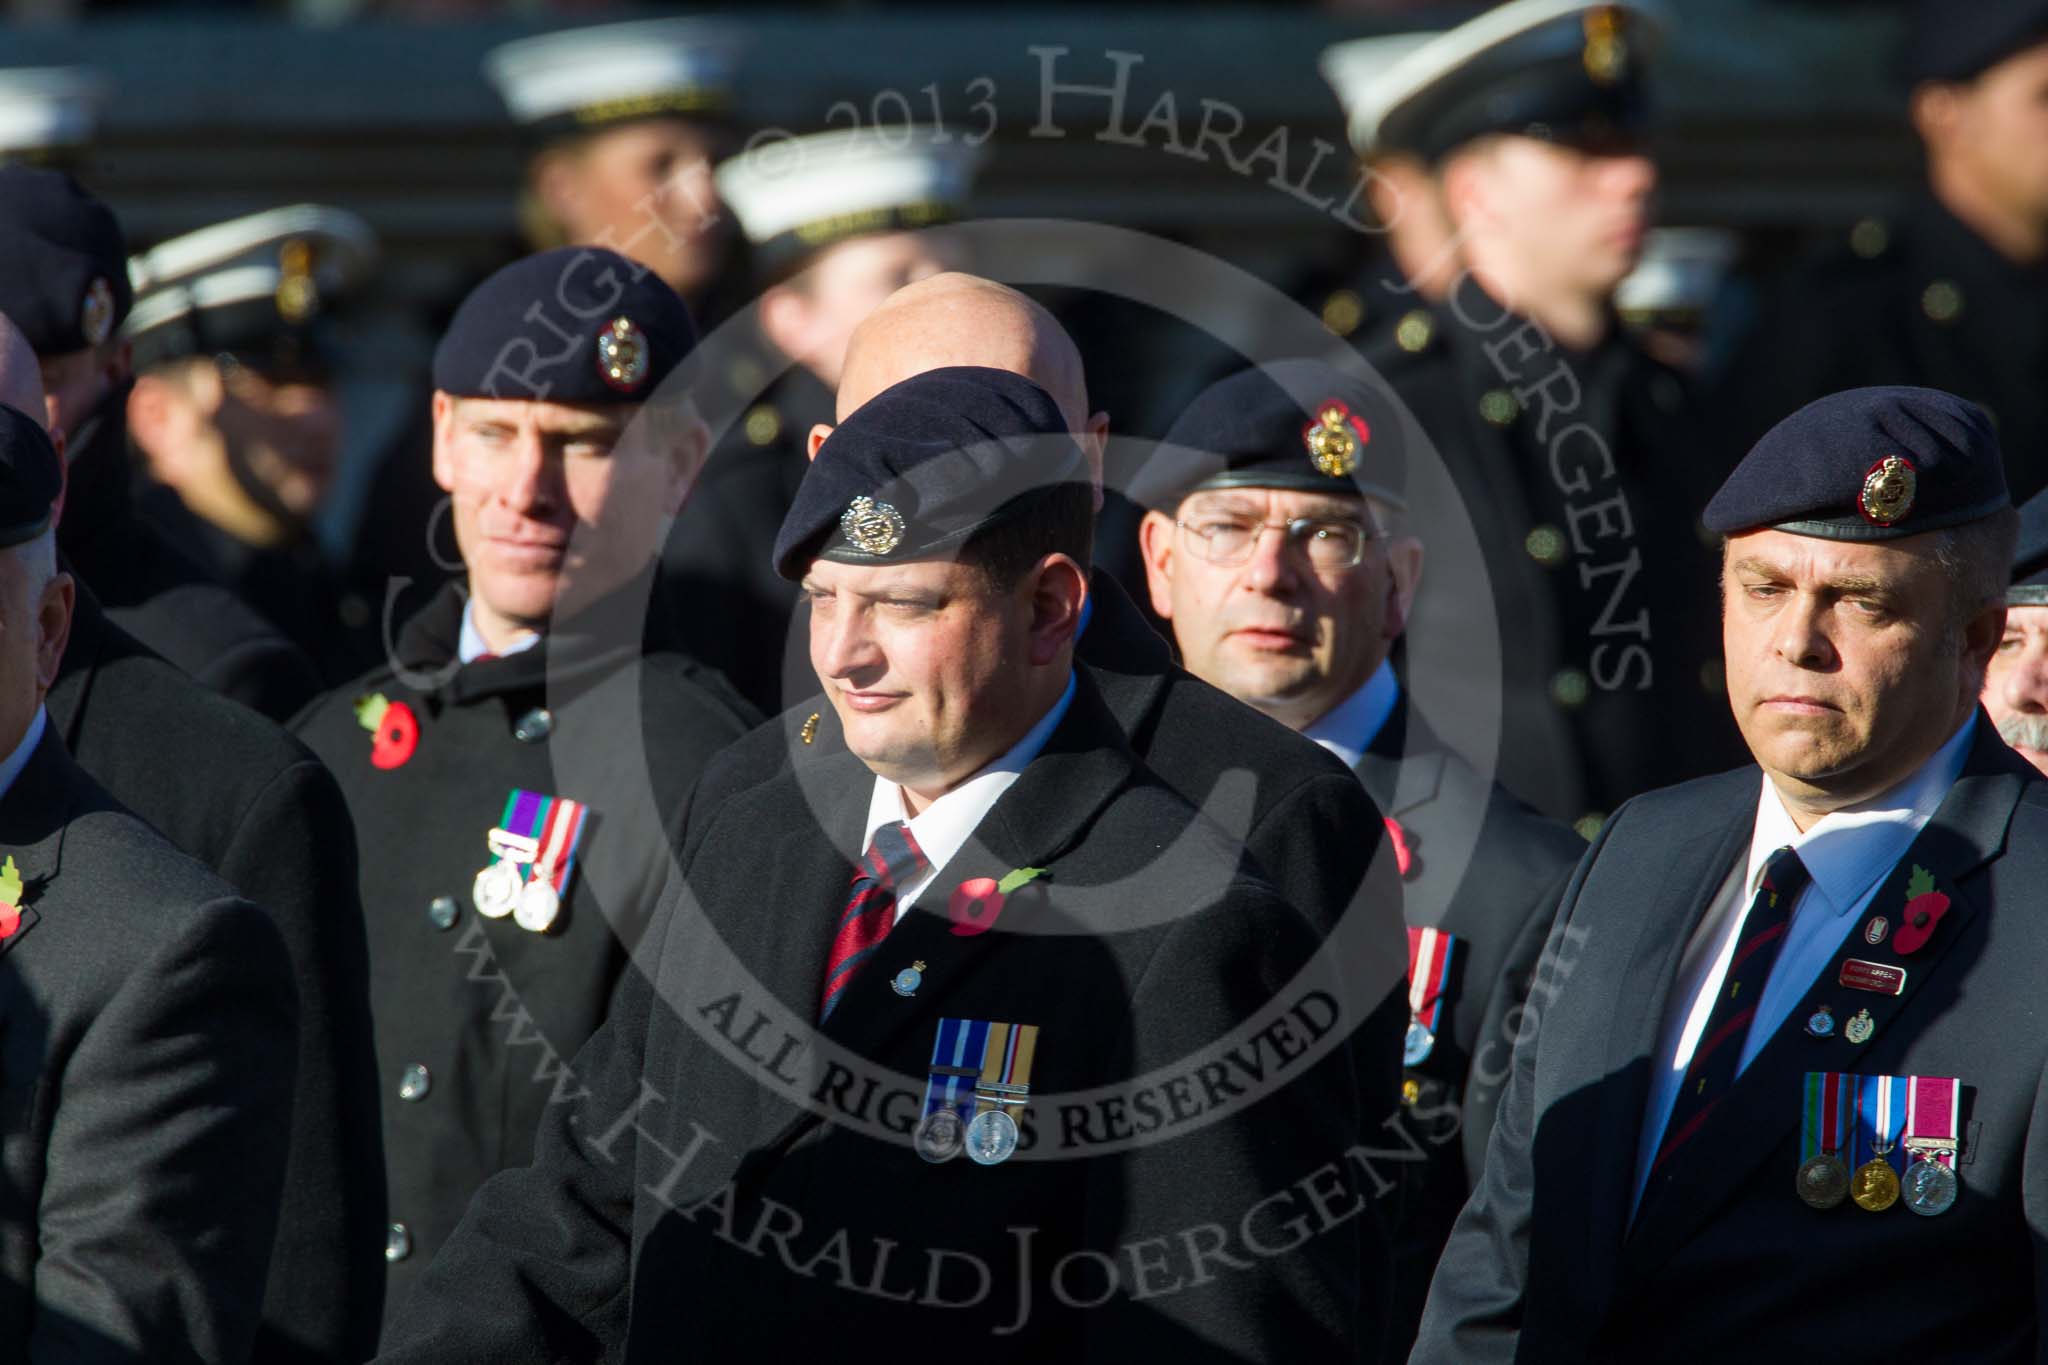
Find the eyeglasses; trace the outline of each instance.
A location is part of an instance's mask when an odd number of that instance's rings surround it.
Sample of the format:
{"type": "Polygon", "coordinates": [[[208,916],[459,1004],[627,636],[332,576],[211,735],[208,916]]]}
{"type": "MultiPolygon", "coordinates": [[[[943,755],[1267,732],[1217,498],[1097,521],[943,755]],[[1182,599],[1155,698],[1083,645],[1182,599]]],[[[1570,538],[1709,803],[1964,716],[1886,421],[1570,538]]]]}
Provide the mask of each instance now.
{"type": "Polygon", "coordinates": [[[1190,537],[1198,553],[1209,562],[1226,567],[1242,565],[1250,559],[1264,531],[1269,529],[1283,531],[1290,546],[1302,548],[1311,567],[1319,571],[1344,571],[1361,563],[1367,543],[1385,536],[1356,522],[1342,519],[1295,518],[1284,522],[1266,522],[1213,514],[1194,522],[1176,521],[1176,525],[1190,537]]]}

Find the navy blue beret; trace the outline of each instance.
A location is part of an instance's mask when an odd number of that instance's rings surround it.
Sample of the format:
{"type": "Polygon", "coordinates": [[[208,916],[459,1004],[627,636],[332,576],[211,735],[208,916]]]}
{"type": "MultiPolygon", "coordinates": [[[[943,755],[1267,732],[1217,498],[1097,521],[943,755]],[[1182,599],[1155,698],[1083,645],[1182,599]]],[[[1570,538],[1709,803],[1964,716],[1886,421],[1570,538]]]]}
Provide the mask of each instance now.
{"type": "Polygon", "coordinates": [[[1030,380],[1007,371],[965,366],[935,369],[905,380],[877,394],[847,417],[822,445],[803,478],[774,545],[774,567],[783,578],[799,580],[813,557],[868,566],[949,554],[978,533],[1029,515],[1053,488],[1090,479],[1087,463],[1052,396],[1030,380]]]}
{"type": "Polygon", "coordinates": [[[1906,537],[1976,521],[2010,505],[1998,441],[1986,414],[1976,405],[1938,389],[1894,386],[1847,390],[1812,402],[1769,430],[1736,467],[1708,505],[1704,519],[1707,529],[1725,534],[1768,528],[1827,539],[1867,541],[1906,537]]]}
{"type": "Polygon", "coordinates": [[[564,247],[530,256],[503,267],[476,287],[461,304],[434,355],[433,387],[456,396],[568,403],[639,402],[650,396],[697,344],[697,331],[684,302],[662,279],[615,252],[599,247],[564,247]]]}
{"type": "Polygon", "coordinates": [[[1969,81],[2007,58],[2048,39],[2048,0],[1921,0],[1914,8],[1907,42],[1901,54],[1901,73],[1911,84],[1926,80],[1969,81]]]}
{"type": "Polygon", "coordinates": [[[80,351],[104,342],[126,317],[132,304],[125,238],[111,210],[64,172],[17,165],[0,166],[0,311],[22,331],[38,356],[55,356],[80,351]]]}
{"type": "Polygon", "coordinates": [[[38,420],[9,405],[0,404],[0,547],[17,545],[34,538],[50,527],[53,509],[62,487],[62,468],[54,445],[38,420]]]}
{"type": "Polygon", "coordinates": [[[2043,490],[2027,500],[2019,510],[2019,528],[2007,598],[2008,605],[2035,606],[2048,605],[2048,490],[2043,490]]]}
{"type": "Polygon", "coordinates": [[[1129,495],[1138,504],[1170,514],[1188,494],[1201,490],[1237,487],[1279,488],[1338,495],[1367,494],[1398,507],[1405,507],[1405,457],[1398,413],[1384,389],[1316,359],[1287,359],[1240,371],[1208,387],[1184,410],[1133,481],[1129,495]]]}

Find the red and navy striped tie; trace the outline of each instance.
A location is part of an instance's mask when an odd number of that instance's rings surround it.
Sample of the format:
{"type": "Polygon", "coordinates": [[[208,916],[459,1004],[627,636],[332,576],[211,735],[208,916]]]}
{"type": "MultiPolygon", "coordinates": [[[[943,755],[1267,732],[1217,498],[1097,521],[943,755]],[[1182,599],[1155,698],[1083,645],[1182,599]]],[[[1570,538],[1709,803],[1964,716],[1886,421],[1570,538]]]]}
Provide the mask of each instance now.
{"type": "Polygon", "coordinates": [[[847,903],[836,928],[821,991],[819,1021],[826,1021],[849,983],[890,930],[896,918],[896,886],[921,874],[929,865],[906,822],[894,822],[877,829],[853,879],[847,903]]]}
{"type": "Polygon", "coordinates": [[[1644,1194],[1645,1203],[1661,1177],[1668,1178],[1667,1160],[1695,1136],[1734,1081],[1756,1007],[1787,934],[1793,908],[1812,877],[1796,852],[1788,846],[1779,848],[1766,862],[1758,889],[1741,926],[1740,935],[1712,1011],[1696,1047],[1674,1103],[1644,1194]]]}

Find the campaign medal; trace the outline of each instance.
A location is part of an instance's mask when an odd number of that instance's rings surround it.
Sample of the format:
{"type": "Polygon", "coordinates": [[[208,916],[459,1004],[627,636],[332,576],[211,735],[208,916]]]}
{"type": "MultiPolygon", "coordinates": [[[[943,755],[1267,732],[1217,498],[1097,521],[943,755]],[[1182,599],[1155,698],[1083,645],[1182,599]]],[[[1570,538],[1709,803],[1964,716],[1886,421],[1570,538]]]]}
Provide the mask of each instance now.
{"type": "Polygon", "coordinates": [[[1421,1065],[1432,1053],[1440,1025],[1445,993],[1449,983],[1451,954],[1457,939],[1437,929],[1412,927],[1408,929],[1409,949],[1409,998],[1411,1017],[1404,1046],[1403,1064],[1411,1067],[1421,1065]]]}
{"type": "Polygon", "coordinates": [[[1034,1025],[996,1023],[990,1024],[980,1074],[974,1090],[975,1113],[967,1128],[965,1143],[968,1159],[987,1167],[1007,1161],[1020,1144],[1020,1130],[1010,1110],[1021,1109],[1028,1101],[1030,1072],[1034,1061],[1038,1027],[1034,1025]]]}
{"type": "Polygon", "coordinates": [[[1817,1038],[1827,1038],[1835,1032],[1835,1024],[1830,1006],[1820,1005],[1808,1017],[1805,1027],[1810,1036],[1817,1038]]]}
{"type": "Polygon", "coordinates": [[[921,1119],[912,1137],[916,1153],[927,1162],[940,1163],[953,1159],[965,1149],[966,1130],[973,1103],[973,1082],[980,1074],[980,1065],[991,1025],[984,1022],[941,1017],[933,1047],[921,1119]]]}
{"type": "Polygon", "coordinates": [[[898,995],[906,998],[914,996],[922,981],[926,963],[921,960],[914,962],[911,966],[898,972],[891,981],[891,989],[898,995]]]}
{"type": "Polygon", "coordinates": [[[1850,1078],[1839,1073],[1806,1073],[1801,1142],[1802,1160],[1797,1172],[1796,1189],[1800,1200],[1817,1209],[1830,1209],[1839,1206],[1849,1194],[1850,1172],[1842,1155],[1849,1111],[1850,1078]]]}
{"type": "Polygon", "coordinates": [[[1875,1027],[1874,1021],[1867,1008],[1858,1011],[1845,1025],[1843,1031],[1844,1036],[1851,1044],[1859,1046],[1867,1042],[1874,1035],[1875,1027]]]}
{"type": "Polygon", "coordinates": [[[557,797],[541,799],[545,806],[538,820],[538,857],[519,899],[514,918],[521,927],[536,933],[546,933],[557,921],[578,848],[587,825],[587,807],[579,802],[557,797]]]}
{"type": "Polygon", "coordinates": [[[1898,1201],[1901,1191],[1899,1177],[1890,1155],[1897,1149],[1897,1135],[1904,1122],[1905,1087],[1892,1076],[1858,1077],[1857,1111],[1860,1141],[1871,1155],[1854,1173],[1849,1194],[1858,1207],[1873,1213],[1886,1211],[1898,1201]]]}
{"type": "Polygon", "coordinates": [[[1909,1210],[1923,1216],[1938,1216],[1954,1206],[1960,1189],[1954,1165],[1958,1152],[1960,1082],[1957,1078],[1908,1077],[1908,1108],[1903,1143],[1910,1163],[1902,1180],[1903,1198],[1909,1210]]]}

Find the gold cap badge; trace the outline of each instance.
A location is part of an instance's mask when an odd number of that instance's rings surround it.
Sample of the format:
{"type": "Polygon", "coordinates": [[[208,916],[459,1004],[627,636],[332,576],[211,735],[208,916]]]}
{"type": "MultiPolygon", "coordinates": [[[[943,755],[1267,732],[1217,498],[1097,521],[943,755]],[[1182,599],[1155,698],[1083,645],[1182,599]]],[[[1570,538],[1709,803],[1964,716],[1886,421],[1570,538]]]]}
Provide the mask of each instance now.
{"type": "Polygon", "coordinates": [[[646,340],[635,324],[628,317],[620,316],[610,321],[598,335],[596,350],[597,367],[601,377],[612,389],[629,393],[635,390],[646,377],[650,363],[646,340]]]}
{"type": "Polygon", "coordinates": [[[1360,447],[1370,439],[1369,428],[1338,400],[1326,400],[1319,408],[1317,420],[1303,427],[1303,440],[1311,462],[1320,473],[1332,478],[1345,478],[1356,468],[1360,447]]]}
{"type": "Polygon", "coordinates": [[[906,530],[905,520],[895,507],[862,495],[852,501],[840,519],[841,530],[846,540],[856,549],[873,556],[886,556],[900,545],[906,530]]]}
{"type": "Polygon", "coordinates": [[[1917,472],[1909,460],[1899,455],[1887,455],[1867,471],[1858,499],[1859,510],[1867,520],[1877,525],[1889,527],[1901,520],[1911,511],[1917,491],[1917,472]]]}
{"type": "Polygon", "coordinates": [[[1622,19],[1618,5],[1602,5],[1588,12],[1584,19],[1585,42],[1582,57],[1584,67],[1590,79],[1596,84],[1606,86],[1616,84],[1626,73],[1628,55],[1627,42],[1622,30],[1622,19]]]}
{"type": "Polygon", "coordinates": [[[91,282],[81,305],[80,326],[82,335],[89,346],[99,346],[112,332],[115,303],[110,283],[100,276],[91,282]]]}
{"type": "Polygon", "coordinates": [[[318,288],[313,275],[314,256],[311,245],[302,239],[292,239],[284,244],[280,251],[280,277],[275,293],[275,302],[280,318],[291,325],[303,324],[317,311],[320,303],[318,288]]]}

